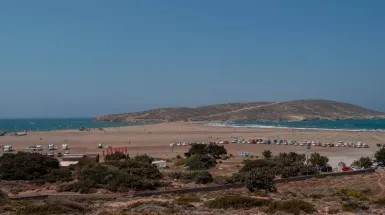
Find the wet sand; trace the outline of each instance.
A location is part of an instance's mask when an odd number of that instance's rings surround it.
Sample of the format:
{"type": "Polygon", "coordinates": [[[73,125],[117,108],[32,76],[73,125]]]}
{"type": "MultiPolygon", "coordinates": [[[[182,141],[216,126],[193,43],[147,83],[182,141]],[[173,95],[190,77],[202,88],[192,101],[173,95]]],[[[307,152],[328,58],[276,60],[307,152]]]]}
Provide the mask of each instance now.
{"type": "MultiPolygon", "coordinates": [[[[174,157],[178,154],[182,155],[188,150],[188,146],[174,147],[169,146],[170,143],[182,142],[204,142],[222,140],[226,140],[231,142],[233,136],[242,139],[285,139],[290,140],[294,138],[298,141],[312,140],[325,142],[352,141],[356,143],[359,141],[369,144],[369,148],[362,148],[312,147],[310,152],[317,152],[330,157],[330,162],[334,167],[339,161],[343,161],[348,164],[362,156],[373,156],[374,152],[378,150],[377,143],[385,143],[385,133],[375,132],[339,131],[328,131],[306,130],[247,128],[214,127],[180,122],[176,123],[167,123],[138,126],[134,126],[115,128],[107,128],[103,131],[94,130],[90,131],[80,131],[76,130],[62,131],[54,131],[30,133],[26,136],[17,137],[15,136],[6,136],[0,137],[0,145],[6,145],[11,144],[14,150],[25,150],[28,146],[40,144],[46,147],[50,144],[54,144],[56,148],[60,148],[63,143],[67,143],[71,153],[101,153],[102,149],[97,148],[99,143],[113,147],[123,147],[127,146],[131,155],[146,153],[152,156],[160,158],[167,158],[174,157]]],[[[274,153],[285,152],[291,152],[305,153],[307,149],[303,146],[279,145],[247,144],[230,144],[225,146],[229,153],[237,156],[242,152],[249,152],[250,155],[261,156],[262,150],[269,149],[274,153]]]]}

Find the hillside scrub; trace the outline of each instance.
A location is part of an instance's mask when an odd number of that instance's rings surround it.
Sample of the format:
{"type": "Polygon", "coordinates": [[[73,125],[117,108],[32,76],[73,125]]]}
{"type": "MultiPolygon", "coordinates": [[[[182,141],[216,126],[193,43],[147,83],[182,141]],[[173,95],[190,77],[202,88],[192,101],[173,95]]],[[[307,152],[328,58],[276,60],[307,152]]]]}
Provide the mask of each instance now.
{"type": "Polygon", "coordinates": [[[312,204],[311,203],[300,200],[289,200],[285,201],[275,201],[270,204],[268,208],[268,212],[271,213],[275,213],[278,211],[282,211],[288,213],[295,214],[293,215],[298,215],[302,212],[306,213],[307,214],[313,213],[315,210],[315,206],[312,204]]]}
{"type": "Polygon", "coordinates": [[[193,155],[210,155],[215,158],[219,158],[220,156],[225,155],[227,154],[227,150],[222,146],[217,145],[213,144],[192,144],[188,152],[189,153],[193,155]]]}
{"type": "MultiPolygon", "coordinates": [[[[28,181],[38,180],[46,178],[50,182],[54,182],[59,178],[53,176],[56,174],[65,174],[59,170],[59,162],[57,159],[38,153],[33,153],[19,152],[15,154],[9,153],[2,154],[4,155],[0,157],[0,180],[30,180],[28,181]],[[56,171],[51,174],[52,175],[48,175],[54,170],[56,171]]],[[[65,178],[68,179],[68,177],[65,178]]]]}
{"type": "Polygon", "coordinates": [[[231,208],[236,209],[249,209],[251,208],[265,206],[269,204],[270,200],[264,199],[260,199],[249,197],[242,196],[238,195],[228,195],[226,196],[222,196],[218,197],[213,200],[206,202],[205,205],[206,207],[214,209],[227,209],[231,208]]]}

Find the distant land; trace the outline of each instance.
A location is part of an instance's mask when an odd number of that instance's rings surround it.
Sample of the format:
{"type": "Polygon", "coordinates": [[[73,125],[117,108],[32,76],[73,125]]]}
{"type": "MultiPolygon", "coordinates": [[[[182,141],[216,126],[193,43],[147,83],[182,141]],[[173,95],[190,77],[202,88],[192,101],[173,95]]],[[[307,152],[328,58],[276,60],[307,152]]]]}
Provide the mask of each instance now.
{"type": "Polygon", "coordinates": [[[283,102],[267,102],[235,103],[221,104],[192,108],[185,107],[173,108],[162,108],[130,113],[105,115],[96,118],[95,121],[114,122],[162,122],[185,121],[198,121],[221,122],[265,122],[288,121],[305,121],[328,120],[370,119],[385,119],[385,113],[380,112],[361,107],[356,105],[328,100],[317,100],[299,100],[283,102]]]}

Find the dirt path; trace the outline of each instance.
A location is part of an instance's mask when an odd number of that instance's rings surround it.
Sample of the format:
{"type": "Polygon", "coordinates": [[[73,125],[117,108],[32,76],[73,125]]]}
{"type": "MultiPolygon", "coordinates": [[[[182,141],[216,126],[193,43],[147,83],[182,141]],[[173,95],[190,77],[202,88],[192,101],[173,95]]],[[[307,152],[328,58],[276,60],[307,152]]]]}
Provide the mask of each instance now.
{"type": "Polygon", "coordinates": [[[385,174],[383,170],[379,170],[377,171],[380,177],[378,178],[377,183],[381,188],[382,192],[381,194],[384,194],[385,190],[385,186],[383,185],[381,181],[384,179],[384,174],[385,174]]]}
{"type": "Polygon", "coordinates": [[[224,115],[226,114],[238,112],[246,110],[258,108],[262,107],[269,106],[280,103],[281,102],[273,102],[275,103],[270,103],[268,104],[255,106],[251,107],[243,108],[231,111],[225,112],[204,116],[202,117],[210,117],[224,115]]]}

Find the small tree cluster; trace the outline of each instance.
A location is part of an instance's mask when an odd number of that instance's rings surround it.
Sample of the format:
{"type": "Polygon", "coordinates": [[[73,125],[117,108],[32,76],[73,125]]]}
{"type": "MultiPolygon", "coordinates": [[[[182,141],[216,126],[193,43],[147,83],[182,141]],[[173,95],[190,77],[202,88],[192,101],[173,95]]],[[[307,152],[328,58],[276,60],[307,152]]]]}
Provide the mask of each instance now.
{"type": "Polygon", "coordinates": [[[193,155],[210,155],[214,157],[214,158],[218,158],[223,155],[225,155],[227,154],[227,150],[222,146],[217,145],[213,144],[205,145],[207,144],[193,144],[189,150],[188,153],[192,154],[193,155]]]}
{"type": "Polygon", "coordinates": [[[192,170],[199,170],[208,169],[216,166],[216,159],[209,155],[194,155],[194,156],[189,158],[186,163],[186,167],[187,166],[192,170]]]}
{"type": "Polygon", "coordinates": [[[356,166],[366,168],[370,168],[372,166],[372,162],[370,158],[368,157],[362,157],[358,160],[355,160],[352,164],[352,166],[356,166]]]}

